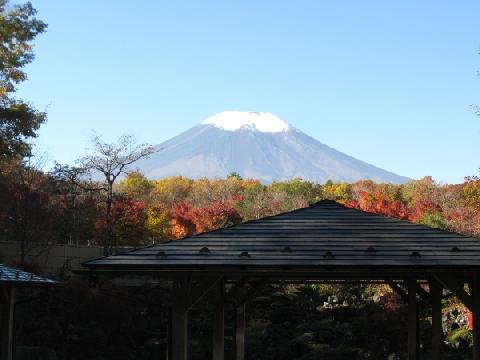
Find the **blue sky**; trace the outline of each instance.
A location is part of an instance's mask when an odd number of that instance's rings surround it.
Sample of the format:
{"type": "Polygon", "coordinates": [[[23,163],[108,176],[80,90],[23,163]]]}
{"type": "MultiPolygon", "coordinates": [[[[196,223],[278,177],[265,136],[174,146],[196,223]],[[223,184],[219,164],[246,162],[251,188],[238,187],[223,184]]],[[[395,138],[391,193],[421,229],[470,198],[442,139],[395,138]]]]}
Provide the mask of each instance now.
{"type": "Polygon", "coordinates": [[[250,0],[234,1],[130,1],[108,0],[96,1],[32,0],[41,18],[49,24],[48,31],[36,40],[36,60],[28,67],[29,81],[21,86],[19,95],[42,109],[48,109],[49,119],[40,132],[39,145],[59,162],[70,162],[84,154],[89,133],[93,128],[111,141],[124,132],[133,132],[141,141],[157,144],[185,130],[211,115],[224,110],[268,111],[326,144],[353,156],[399,174],[415,178],[430,175],[441,182],[461,182],[464,176],[477,173],[480,166],[480,117],[475,116],[469,105],[480,102],[480,77],[475,75],[480,68],[480,1],[413,0],[391,1],[250,0]]]}

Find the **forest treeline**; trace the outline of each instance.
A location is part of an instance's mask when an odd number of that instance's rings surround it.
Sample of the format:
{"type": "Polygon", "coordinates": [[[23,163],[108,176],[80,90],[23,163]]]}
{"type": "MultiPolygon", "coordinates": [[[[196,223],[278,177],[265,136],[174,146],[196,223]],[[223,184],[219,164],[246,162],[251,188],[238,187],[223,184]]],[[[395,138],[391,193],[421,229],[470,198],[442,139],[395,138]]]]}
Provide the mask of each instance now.
{"type": "MultiPolygon", "coordinates": [[[[430,177],[411,181],[403,185],[381,184],[366,180],[350,183],[329,181],[323,184],[297,179],[264,184],[254,179],[243,179],[235,173],[224,179],[201,178],[196,180],[178,176],[154,180],[148,179],[138,171],[132,171],[114,185],[111,208],[111,229],[115,246],[141,246],[195,234],[308,206],[323,199],[335,200],[349,207],[460,233],[471,236],[480,236],[480,178],[468,176],[462,184],[439,184],[430,177]]],[[[86,179],[81,169],[59,164],[49,172],[43,172],[28,162],[31,160],[12,160],[0,167],[0,241],[18,241],[22,246],[23,258],[32,246],[63,243],[104,246],[107,235],[105,192],[101,182],[86,179]]]]}
{"type": "MultiPolygon", "coordinates": [[[[307,206],[323,199],[332,199],[354,208],[475,236],[480,235],[480,179],[470,176],[463,184],[443,185],[428,177],[401,185],[379,184],[367,180],[353,183],[331,182],[319,184],[299,179],[265,184],[233,174],[225,179],[189,179],[177,176],[151,181],[137,171],[133,171],[114,186],[111,220],[116,245],[141,246],[211,230],[307,206]]],[[[247,328],[248,358],[277,359],[334,359],[401,358],[405,348],[406,308],[399,297],[384,285],[357,285],[348,283],[341,285],[308,284],[292,286],[268,286],[252,301],[247,328]]],[[[55,298],[24,309],[26,318],[49,320],[28,323],[17,331],[22,344],[47,347],[71,359],[89,358],[92,348],[100,352],[105,359],[142,359],[159,358],[162,352],[166,317],[150,304],[169,303],[160,290],[148,286],[132,290],[103,285],[101,291],[81,282],[64,279],[66,287],[55,298]]],[[[40,171],[27,161],[15,160],[0,168],[0,218],[1,240],[20,241],[26,255],[32,246],[65,243],[104,245],[106,240],[106,195],[101,182],[84,179],[82,169],[59,165],[49,172],[40,171]]],[[[454,359],[466,359],[471,343],[471,314],[448,292],[443,301],[443,322],[445,333],[445,351],[454,359]]],[[[192,322],[191,352],[193,360],[212,358],[205,344],[210,342],[210,312],[206,303],[198,309],[200,321],[192,322]]],[[[429,344],[429,313],[426,307],[421,314],[422,344],[429,344]]],[[[20,261],[14,265],[35,268],[35,263],[20,261]]]]}
{"type": "Polygon", "coordinates": [[[266,185],[254,179],[243,179],[234,173],[226,179],[216,179],[212,180],[205,178],[194,180],[181,177],[172,177],[159,180],[148,180],[138,172],[133,172],[118,184],[116,201],[118,231],[119,237],[126,233],[128,226],[138,220],[139,229],[144,228],[146,239],[175,239],[254,219],[265,217],[308,206],[323,199],[335,200],[347,206],[382,215],[397,218],[473,236],[480,235],[480,180],[475,177],[468,177],[463,184],[453,185],[443,185],[436,182],[430,177],[412,181],[403,185],[379,184],[369,180],[364,180],[353,183],[336,182],[328,181],[325,185],[299,179],[277,182],[266,185]],[[127,219],[135,213],[132,209],[138,209],[138,216],[127,219]]]}

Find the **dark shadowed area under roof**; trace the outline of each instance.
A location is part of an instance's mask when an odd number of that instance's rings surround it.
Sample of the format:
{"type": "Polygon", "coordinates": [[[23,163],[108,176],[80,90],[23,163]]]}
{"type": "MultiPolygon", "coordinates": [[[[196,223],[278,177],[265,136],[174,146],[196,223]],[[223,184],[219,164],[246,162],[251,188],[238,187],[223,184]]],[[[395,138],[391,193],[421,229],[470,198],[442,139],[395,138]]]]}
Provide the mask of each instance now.
{"type": "Polygon", "coordinates": [[[352,275],[383,270],[413,272],[430,270],[463,272],[479,270],[480,266],[480,244],[479,239],[373,214],[345,207],[333,201],[324,200],[306,208],[240,224],[235,226],[163,243],[85,262],[83,265],[92,270],[165,271],[221,271],[236,273],[259,271],[285,273],[298,270],[322,274],[333,272],[349,271],[352,275]]]}

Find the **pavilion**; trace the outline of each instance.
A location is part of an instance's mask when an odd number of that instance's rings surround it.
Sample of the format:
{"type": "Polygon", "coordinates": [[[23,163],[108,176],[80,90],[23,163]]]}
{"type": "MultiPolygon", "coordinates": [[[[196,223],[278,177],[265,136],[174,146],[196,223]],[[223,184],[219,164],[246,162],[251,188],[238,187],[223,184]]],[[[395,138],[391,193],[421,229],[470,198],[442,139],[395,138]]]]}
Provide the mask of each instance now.
{"type": "Polygon", "coordinates": [[[58,286],[59,283],[51,279],[11,267],[0,265],[0,303],[1,307],[0,316],[0,360],[10,360],[14,359],[14,353],[15,309],[18,304],[27,302],[34,299],[27,299],[17,300],[17,289],[22,288],[45,287],[58,286]]]}
{"type": "Polygon", "coordinates": [[[243,360],[245,352],[245,303],[266,283],[276,281],[374,282],[387,283],[408,302],[408,360],[419,359],[418,324],[418,304],[420,298],[428,298],[432,308],[432,359],[440,359],[443,337],[441,319],[443,289],[449,289],[473,314],[473,359],[480,360],[480,243],[478,239],[348,208],[333,201],[325,200],[303,209],[248,222],[222,229],[84,262],[86,273],[114,276],[135,275],[161,277],[172,281],[173,301],[171,305],[171,343],[168,360],[187,360],[187,313],[205,294],[211,294],[215,305],[213,324],[213,360],[224,360],[224,311],[226,303],[233,303],[236,309],[235,334],[235,360],[243,360]]]}

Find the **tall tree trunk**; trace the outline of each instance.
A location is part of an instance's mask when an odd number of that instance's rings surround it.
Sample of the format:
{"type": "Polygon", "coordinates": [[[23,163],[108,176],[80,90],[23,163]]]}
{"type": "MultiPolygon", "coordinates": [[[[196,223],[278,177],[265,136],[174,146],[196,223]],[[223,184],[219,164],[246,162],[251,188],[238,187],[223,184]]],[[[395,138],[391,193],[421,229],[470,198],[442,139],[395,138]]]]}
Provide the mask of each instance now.
{"type": "Polygon", "coordinates": [[[104,247],[104,255],[106,256],[110,254],[112,250],[113,243],[114,237],[113,230],[112,213],[111,215],[112,210],[113,196],[113,183],[109,181],[108,186],[106,202],[106,222],[107,232],[104,247]]]}

